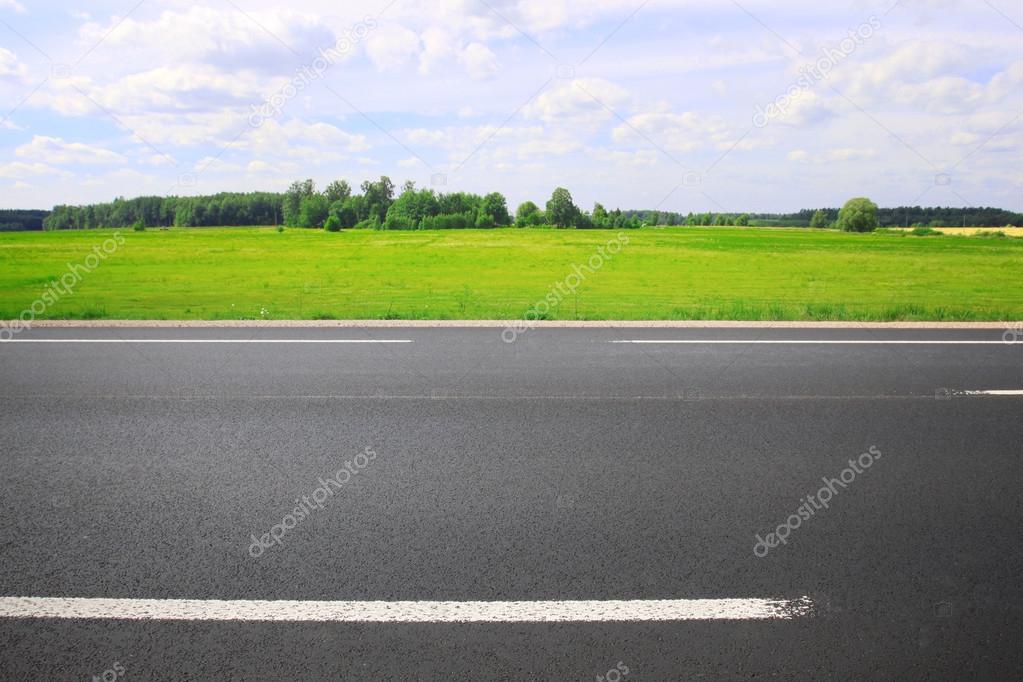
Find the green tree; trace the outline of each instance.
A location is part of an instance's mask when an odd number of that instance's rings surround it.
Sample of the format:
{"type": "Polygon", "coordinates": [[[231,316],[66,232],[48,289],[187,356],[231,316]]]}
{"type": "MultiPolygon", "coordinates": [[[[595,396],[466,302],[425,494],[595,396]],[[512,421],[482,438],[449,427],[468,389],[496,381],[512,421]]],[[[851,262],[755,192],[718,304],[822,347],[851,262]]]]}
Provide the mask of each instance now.
{"type": "Polygon", "coordinates": [[[351,195],[351,188],[347,181],[343,180],[335,180],[326,187],[324,193],[331,204],[348,199],[351,195]]]}
{"type": "Polygon", "coordinates": [[[560,227],[571,227],[577,224],[580,212],[577,206],[575,205],[569,190],[559,187],[554,190],[551,198],[546,205],[546,215],[550,224],[560,227]]]}
{"type": "Polygon", "coordinates": [[[508,210],[505,197],[500,192],[492,192],[484,197],[481,203],[480,208],[481,213],[490,216],[496,226],[507,226],[511,224],[511,217],[508,210]]]}
{"type": "Polygon", "coordinates": [[[744,227],[749,225],[750,218],[748,214],[741,214],[736,218],[734,222],[736,226],[742,226],[744,227]]]}
{"type": "Polygon", "coordinates": [[[299,226],[300,222],[300,208],[303,199],[315,194],[315,182],[311,179],[294,182],[289,188],[285,195],[283,205],[283,219],[285,224],[289,226],[299,226]]]}
{"type": "Polygon", "coordinates": [[[848,200],[839,212],[837,225],[841,230],[856,232],[869,232],[874,230],[879,226],[877,205],[867,198],[859,197],[848,200]]]}
{"type": "Polygon", "coordinates": [[[515,218],[515,227],[527,227],[542,224],[543,220],[542,214],[538,206],[533,201],[525,201],[517,207],[515,218]]]}
{"type": "Polygon", "coordinates": [[[329,212],[329,216],[337,218],[341,228],[349,228],[354,227],[358,220],[353,204],[353,198],[350,197],[342,201],[336,201],[330,205],[329,212]]]}
{"type": "Polygon", "coordinates": [[[379,223],[385,219],[387,211],[394,198],[394,185],[388,176],[381,176],[380,180],[376,182],[364,181],[361,186],[366,203],[369,207],[371,216],[376,215],[379,223]]]}
{"type": "Polygon", "coordinates": [[[817,209],[810,220],[809,226],[813,228],[823,228],[828,227],[829,221],[827,212],[823,209],[817,209]]]}
{"type": "Polygon", "coordinates": [[[341,223],[339,218],[335,215],[329,215],[324,223],[324,229],[329,232],[337,232],[341,230],[341,223]]]}
{"type": "Polygon", "coordinates": [[[314,194],[301,198],[297,222],[294,226],[301,227],[318,228],[323,226],[329,214],[329,206],[327,198],[322,194],[314,194]]]}

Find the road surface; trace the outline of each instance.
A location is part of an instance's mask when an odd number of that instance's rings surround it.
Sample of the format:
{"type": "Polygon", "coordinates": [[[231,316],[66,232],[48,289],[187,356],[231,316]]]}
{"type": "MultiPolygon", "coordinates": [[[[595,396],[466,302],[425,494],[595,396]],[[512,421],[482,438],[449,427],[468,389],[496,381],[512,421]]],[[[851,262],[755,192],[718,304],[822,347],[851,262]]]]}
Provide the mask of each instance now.
{"type": "Polygon", "coordinates": [[[5,679],[623,679],[1007,679],[1023,675],[1023,343],[1002,343],[1002,331],[834,329],[533,329],[505,344],[500,329],[87,329],[28,330],[0,346],[2,461],[0,468],[0,656],[5,679]]]}

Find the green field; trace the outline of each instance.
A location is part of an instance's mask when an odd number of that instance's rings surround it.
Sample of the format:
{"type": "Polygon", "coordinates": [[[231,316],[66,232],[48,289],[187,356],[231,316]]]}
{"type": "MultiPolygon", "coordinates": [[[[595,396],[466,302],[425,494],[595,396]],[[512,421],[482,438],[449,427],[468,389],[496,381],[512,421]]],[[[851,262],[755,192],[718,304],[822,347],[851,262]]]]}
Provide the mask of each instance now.
{"type": "Polygon", "coordinates": [[[573,264],[582,265],[617,233],[611,231],[547,230],[490,230],[410,232],[287,230],[280,233],[271,228],[119,231],[125,242],[67,293],[40,304],[50,282],[68,274],[68,263],[81,264],[113,231],[0,233],[0,317],[12,320],[35,303],[39,319],[517,319],[563,282],[561,302],[541,317],[548,319],[631,320],[674,319],[785,320],[1023,320],[1023,240],[854,234],[815,230],[700,228],[643,229],[624,232],[630,242],[571,291],[573,264]]]}

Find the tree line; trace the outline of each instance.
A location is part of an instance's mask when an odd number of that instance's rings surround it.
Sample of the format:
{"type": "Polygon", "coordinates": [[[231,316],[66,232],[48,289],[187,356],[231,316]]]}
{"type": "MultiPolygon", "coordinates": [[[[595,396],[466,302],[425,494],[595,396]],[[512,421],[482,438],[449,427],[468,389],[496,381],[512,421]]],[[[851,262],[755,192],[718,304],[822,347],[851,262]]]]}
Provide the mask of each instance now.
{"type": "MultiPolygon", "coordinates": [[[[37,229],[56,230],[131,227],[185,227],[259,225],[279,225],[332,230],[359,228],[386,230],[449,229],[513,227],[602,228],[636,228],[644,226],[759,226],[838,227],[840,210],[836,208],[806,209],[790,214],[708,212],[683,214],[678,212],[650,210],[609,210],[597,202],[589,212],[577,206],[568,189],[558,187],[542,207],[528,200],[511,212],[504,195],[496,191],[485,195],[463,192],[439,193],[431,189],[418,189],[413,182],[406,182],[399,190],[386,175],[375,181],[364,181],[355,192],[346,180],[335,180],[320,191],[312,179],[293,183],[285,193],[258,192],[230,193],[190,197],[148,196],[80,206],[58,205],[46,217],[36,216],[34,221],[0,215],[0,229],[37,229]]],[[[879,226],[1023,226],[1023,215],[995,208],[940,208],[902,207],[876,209],[879,226]]],[[[21,211],[12,214],[43,213],[21,211]]]]}
{"type": "Polygon", "coordinates": [[[59,205],[44,219],[45,230],[92,229],[101,227],[122,228],[141,223],[149,227],[195,227],[245,225],[280,225],[283,196],[279,193],[251,192],[247,193],[221,193],[213,195],[190,197],[176,197],[145,196],[131,199],[118,198],[111,202],[79,206],[59,205]]]}
{"type": "MultiPolygon", "coordinates": [[[[984,227],[1023,226],[1023,214],[992,207],[913,207],[877,208],[878,223],[880,227],[984,227]]],[[[751,225],[764,226],[812,227],[817,228],[836,226],[839,216],[840,208],[822,208],[818,209],[804,209],[796,213],[784,214],[751,214],[751,225]]]]}
{"type": "Polygon", "coordinates": [[[35,231],[42,230],[44,220],[48,214],[48,211],[38,210],[18,210],[0,209],[0,231],[35,231]]]}

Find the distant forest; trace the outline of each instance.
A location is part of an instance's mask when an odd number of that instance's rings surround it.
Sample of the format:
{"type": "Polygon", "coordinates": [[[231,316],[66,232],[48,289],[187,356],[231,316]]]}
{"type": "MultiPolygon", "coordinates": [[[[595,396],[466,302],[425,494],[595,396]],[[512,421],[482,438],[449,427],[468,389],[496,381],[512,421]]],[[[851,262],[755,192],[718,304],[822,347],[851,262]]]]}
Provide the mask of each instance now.
{"type": "Polygon", "coordinates": [[[0,209],[0,231],[36,231],[44,229],[44,220],[49,215],[49,211],[39,210],[8,210],[0,209]]]}
{"type": "MultiPolygon", "coordinates": [[[[275,225],[328,229],[359,228],[391,230],[489,228],[498,227],[631,228],[656,225],[677,226],[768,226],[823,227],[832,225],[838,216],[839,208],[805,209],[793,214],[746,213],[686,213],[651,210],[608,210],[597,202],[589,212],[577,207],[567,189],[557,188],[543,207],[527,200],[512,214],[503,195],[497,192],[483,195],[462,192],[440,193],[406,182],[399,192],[386,175],[377,181],[365,181],[355,193],[346,181],[339,179],[318,192],[312,179],[295,183],[284,193],[257,192],[229,193],[190,197],[168,197],[148,196],[80,206],[58,205],[48,214],[43,211],[0,211],[0,230],[55,230],[138,227],[179,227],[275,225]]],[[[945,226],[988,227],[1023,226],[1023,214],[992,208],[916,207],[879,208],[878,217],[881,227],[945,226]]]]}

